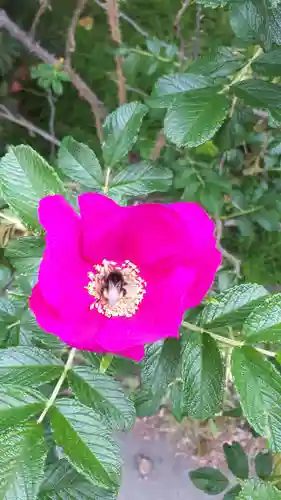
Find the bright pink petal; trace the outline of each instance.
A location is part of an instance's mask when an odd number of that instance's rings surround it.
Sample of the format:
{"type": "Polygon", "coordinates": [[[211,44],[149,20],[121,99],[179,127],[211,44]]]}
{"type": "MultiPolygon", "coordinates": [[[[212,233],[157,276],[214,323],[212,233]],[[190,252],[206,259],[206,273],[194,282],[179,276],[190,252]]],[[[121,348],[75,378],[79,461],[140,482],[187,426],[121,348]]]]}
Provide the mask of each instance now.
{"type": "Polygon", "coordinates": [[[183,231],[183,224],[181,220],[168,206],[157,204],[145,204],[127,207],[121,207],[111,200],[101,195],[91,193],[79,196],[79,202],[83,228],[83,252],[88,262],[92,264],[99,263],[104,259],[122,262],[127,259],[139,266],[153,264],[163,261],[175,263],[187,242],[182,239],[183,231]]]}
{"type": "Polygon", "coordinates": [[[79,204],[81,217],[82,231],[82,248],[84,258],[92,265],[101,263],[103,259],[112,260],[123,260],[123,255],[120,255],[120,224],[121,220],[126,214],[122,208],[109,198],[99,194],[91,193],[87,193],[79,196],[79,204]]]}
{"type": "Polygon", "coordinates": [[[123,253],[127,258],[140,267],[158,264],[171,266],[179,262],[183,249],[184,240],[182,238],[183,231],[182,222],[173,211],[170,210],[168,206],[159,204],[143,204],[141,205],[127,207],[128,217],[122,222],[121,229],[123,249],[123,253]]]}
{"type": "Polygon", "coordinates": [[[200,304],[206,294],[211,287],[217,270],[221,262],[222,258],[221,254],[216,248],[216,242],[214,234],[215,230],[215,224],[205,211],[198,204],[194,203],[178,202],[180,203],[170,204],[169,207],[179,215],[184,224],[184,228],[188,242],[186,249],[186,253],[188,257],[189,262],[197,268],[197,278],[192,290],[187,290],[185,305],[186,309],[194,307],[200,304]]]}
{"type": "Polygon", "coordinates": [[[216,272],[221,263],[222,258],[220,252],[214,248],[206,254],[204,262],[204,266],[199,266],[196,280],[192,289],[187,291],[185,301],[185,309],[189,309],[198,306],[202,301],[205,296],[210,289],[214,281],[216,272]]]}
{"type": "Polygon", "coordinates": [[[189,257],[198,261],[196,262],[202,264],[199,259],[203,256],[205,257],[207,252],[211,249],[214,249],[216,245],[214,233],[215,231],[215,224],[201,206],[195,203],[181,202],[180,202],[169,205],[170,209],[179,216],[183,224],[183,229],[185,232],[187,244],[185,250],[189,257]]]}
{"type": "MultiPolygon", "coordinates": [[[[47,332],[54,334],[60,338],[67,344],[82,350],[87,350],[102,354],[108,352],[94,341],[96,330],[102,328],[106,318],[94,310],[90,311],[91,319],[84,324],[66,323],[61,317],[56,310],[51,307],[45,300],[38,284],[33,289],[29,302],[30,307],[36,317],[39,326],[47,332]]],[[[140,361],[144,355],[144,347],[140,345],[123,351],[119,349],[110,353],[116,354],[122,357],[127,357],[136,361],[140,361]]]]}
{"type": "Polygon", "coordinates": [[[39,214],[40,221],[46,230],[46,248],[40,268],[39,273],[39,281],[41,290],[46,300],[51,306],[60,311],[60,315],[68,319],[76,319],[87,311],[91,302],[89,295],[85,291],[85,287],[88,282],[87,272],[91,269],[82,259],[81,250],[81,222],[79,217],[71,206],[61,197],[61,196],[57,195],[47,197],[40,201],[39,214]]]}
{"type": "Polygon", "coordinates": [[[44,298],[38,284],[33,287],[31,298],[30,296],[29,301],[29,305],[36,318],[37,322],[41,328],[47,332],[53,333],[59,337],[59,331],[63,324],[62,319],[57,311],[53,308],[48,303],[44,298]]]}

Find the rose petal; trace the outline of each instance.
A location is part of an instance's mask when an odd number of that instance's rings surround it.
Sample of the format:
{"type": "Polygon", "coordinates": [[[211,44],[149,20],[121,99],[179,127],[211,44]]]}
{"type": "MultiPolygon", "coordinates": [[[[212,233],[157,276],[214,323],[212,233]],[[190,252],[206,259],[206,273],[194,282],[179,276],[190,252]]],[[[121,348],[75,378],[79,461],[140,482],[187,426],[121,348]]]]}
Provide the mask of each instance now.
{"type": "MultiPolygon", "coordinates": [[[[33,289],[32,294],[29,300],[29,304],[31,309],[35,315],[38,323],[41,328],[47,332],[54,334],[62,339],[67,344],[82,350],[92,351],[98,353],[106,353],[107,351],[94,341],[95,338],[94,331],[101,328],[103,323],[108,320],[103,316],[94,310],[88,312],[91,316],[90,321],[86,321],[86,325],[68,324],[60,317],[59,313],[48,304],[45,300],[38,284],[33,289]],[[82,335],[78,332],[84,331],[82,335]]],[[[121,351],[118,348],[117,351],[111,351],[111,354],[115,354],[132,359],[139,362],[144,356],[144,347],[140,345],[121,351]]]]}
{"type": "Polygon", "coordinates": [[[83,251],[86,259],[93,265],[100,262],[104,259],[120,262],[129,260],[138,266],[153,264],[166,260],[171,264],[179,257],[179,253],[183,253],[186,242],[182,239],[183,231],[183,224],[181,220],[168,206],[157,204],[148,204],[126,207],[121,207],[111,200],[100,195],[89,193],[79,197],[79,202],[83,228],[83,251]]]}
{"type": "Polygon", "coordinates": [[[79,196],[79,204],[81,217],[82,231],[82,246],[83,256],[91,265],[100,264],[104,259],[111,260],[123,260],[123,255],[120,255],[120,228],[121,218],[127,215],[121,207],[108,197],[93,193],[87,193],[79,196]]]}
{"type": "Polygon", "coordinates": [[[211,249],[215,248],[215,238],[214,234],[215,230],[215,224],[201,206],[195,203],[187,202],[177,202],[179,203],[169,204],[170,209],[179,216],[183,224],[183,229],[185,233],[187,244],[185,249],[189,259],[191,258],[196,259],[197,263],[202,264],[200,257],[205,255],[211,249]]]}
{"type": "Polygon", "coordinates": [[[60,311],[60,315],[67,319],[76,318],[85,314],[89,307],[91,300],[85,288],[88,282],[87,272],[91,269],[82,259],[80,254],[81,246],[81,225],[79,217],[71,206],[59,195],[45,197],[40,203],[39,210],[39,215],[40,221],[47,231],[46,236],[46,247],[40,267],[39,274],[39,278],[40,288],[46,300],[51,306],[60,311]]]}

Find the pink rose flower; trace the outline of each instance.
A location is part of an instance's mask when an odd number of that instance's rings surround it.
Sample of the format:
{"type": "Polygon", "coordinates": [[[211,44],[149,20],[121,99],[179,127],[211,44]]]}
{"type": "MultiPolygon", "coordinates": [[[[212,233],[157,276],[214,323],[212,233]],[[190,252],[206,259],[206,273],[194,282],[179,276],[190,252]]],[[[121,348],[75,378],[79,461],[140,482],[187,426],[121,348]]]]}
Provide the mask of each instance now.
{"type": "Polygon", "coordinates": [[[201,207],[194,203],[150,204],[122,207],[107,197],[97,194],[90,193],[79,196],[80,215],[59,195],[49,196],[41,200],[39,210],[39,219],[46,232],[46,247],[40,267],[37,284],[32,291],[30,306],[41,328],[60,337],[66,343],[77,348],[102,353],[106,352],[128,357],[138,361],[143,357],[145,344],[169,337],[178,337],[184,310],[197,306],[210,288],[221,259],[214,237],[214,224],[201,207]]]}

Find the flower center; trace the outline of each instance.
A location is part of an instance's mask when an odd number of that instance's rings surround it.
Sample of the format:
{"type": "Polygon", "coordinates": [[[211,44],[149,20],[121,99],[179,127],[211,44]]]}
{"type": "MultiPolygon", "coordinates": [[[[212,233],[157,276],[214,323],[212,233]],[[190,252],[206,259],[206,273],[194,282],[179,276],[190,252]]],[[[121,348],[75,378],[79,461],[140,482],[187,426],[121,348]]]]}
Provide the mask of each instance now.
{"type": "Polygon", "coordinates": [[[94,297],[95,301],[91,304],[90,309],[96,308],[98,312],[109,318],[112,317],[123,316],[128,318],[133,316],[137,311],[146,291],[146,282],[141,278],[139,269],[131,262],[127,260],[119,267],[116,262],[103,260],[102,264],[94,265],[94,272],[88,272],[89,282],[86,288],[89,294],[94,297]]]}

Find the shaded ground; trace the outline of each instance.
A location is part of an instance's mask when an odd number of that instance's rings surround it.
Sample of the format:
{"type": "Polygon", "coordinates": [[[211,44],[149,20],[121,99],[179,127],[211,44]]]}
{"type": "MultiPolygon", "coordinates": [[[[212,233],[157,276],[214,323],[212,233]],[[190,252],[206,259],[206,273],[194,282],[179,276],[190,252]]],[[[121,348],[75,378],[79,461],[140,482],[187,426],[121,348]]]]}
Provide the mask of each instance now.
{"type": "MultiPolygon", "coordinates": [[[[120,435],[120,442],[125,465],[123,469],[123,480],[118,500],[203,500],[212,498],[203,494],[193,486],[189,479],[188,470],[194,468],[194,462],[183,455],[177,454],[173,444],[169,442],[163,437],[155,441],[147,440],[133,432],[120,435]]],[[[220,496],[215,498],[219,500],[220,496]]]]}

